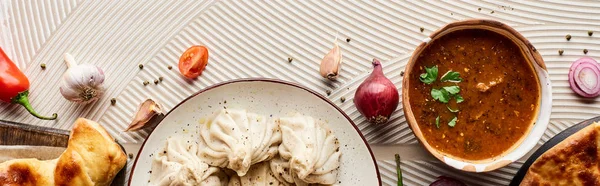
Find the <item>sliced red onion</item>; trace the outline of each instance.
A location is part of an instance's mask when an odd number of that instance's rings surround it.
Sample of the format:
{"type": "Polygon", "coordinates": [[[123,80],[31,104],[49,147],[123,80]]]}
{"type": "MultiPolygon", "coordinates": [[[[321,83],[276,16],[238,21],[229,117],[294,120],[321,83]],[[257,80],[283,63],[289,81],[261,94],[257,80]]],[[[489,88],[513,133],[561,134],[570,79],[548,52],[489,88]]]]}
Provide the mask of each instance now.
{"type": "Polygon", "coordinates": [[[569,72],[569,83],[572,90],[578,94],[584,97],[596,97],[600,95],[600,65],[593,59],[588,57],[584,57],[575,61],[571,66],[569,72]]]}

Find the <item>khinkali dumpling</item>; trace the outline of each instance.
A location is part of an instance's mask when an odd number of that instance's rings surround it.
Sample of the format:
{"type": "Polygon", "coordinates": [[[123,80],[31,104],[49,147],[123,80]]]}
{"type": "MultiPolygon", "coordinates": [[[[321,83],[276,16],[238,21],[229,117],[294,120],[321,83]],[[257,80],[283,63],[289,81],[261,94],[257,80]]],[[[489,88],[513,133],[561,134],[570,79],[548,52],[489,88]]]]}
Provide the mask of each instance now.
{"type": "Polygon", "coordinates": [[[236,171],[239,176],[244,176],[252,164],[254,164],[271,159],[277,154],[277,148],[281,141],[281,134],[278,127],[271,118],[267,118],[256,114],[246,112],[246,110],[222,109],[206,120],[200,126],[200,149],[197,155],[210,165],[230,169],[236,171]]]}
{"type": "Polygon", "coordinates": [[[340,162],[341,153],[339,150],[339,142],[332,132],[324,122],[320,120],[315,120],[309,116],[305,116],[297,114],[292,117],[281,117],[277,122],[282,132],[282,142],[279,148],[280,160],[276,159],[271,161],[271,166],[276,175],[282,175],[288,183],[293,182],[300,185],[297,180],[301,180],[307,183],[330,184],[334,184],[337,179],[340,162]],[[284,164],[287,160],[288,164],[284,164]]]}
{"type": "Polygon", "coordinates": [[[269,162],[262,162],[251,166],[248,172],[245,176],[240,177],[234,174],[230,179],[228,186],[287,186],[290,185],[284,182],[280,182],[275,176],[270,167],[269,162]]]}
{"type": "Polygon", "coordinates": [[[219,186],[227,184],[227,180],[224,174],[219,168],[211,167],[207,164],[203,162],[196,156],[197,150],[197,145],[184,142],[184,141],[178,138],[168,138],[165,148],[157,153],[153,160],[152,165],[149,185],[154,186],[191,186],[196,185],[219,186]]]}

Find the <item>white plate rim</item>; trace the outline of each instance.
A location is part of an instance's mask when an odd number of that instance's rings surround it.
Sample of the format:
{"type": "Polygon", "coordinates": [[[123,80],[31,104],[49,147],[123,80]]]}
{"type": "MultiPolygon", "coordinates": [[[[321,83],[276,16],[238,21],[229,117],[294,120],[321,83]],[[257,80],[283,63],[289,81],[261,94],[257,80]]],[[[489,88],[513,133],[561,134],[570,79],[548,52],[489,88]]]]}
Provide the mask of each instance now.
{"type": "MultiPolygon", "coordinates": [[[[382,185],[381,177],[378,166],[377,161],[369,144],[364,136],[360,130],[348,115],[340,108],[332,102],[327,98],[313,90],[302,85],[292,82],[277,79],[267,78],[243,78],[241,79],[237,79],[221,82],[207,87],[189,96],[180,102],[165,114],[163,118],[166,118],[168,115],[186,102],[195,97],[200,95],[205,92],[210,90],[221,86],[235,83],[250,82],[262,82],[275,83],[293,87],[298,88],[314,95],[333,107],[341,114],[346,118],[346,119],[352,126],[361,138],[363,142],[368,150],[374,165],[377,177],[378,182],[380,186],[382,185]]],[[[151,130],[145,140],[141,145],[139,150],[133,163],[128,180],[128,186],[131,186],[131,181],[133,177],[136,166],[138,162],[143,149],[145,145],[148,140],[153,135],[154,129],[151,130]]],[[[163,123],[161,120],[154,128],[163,123]]]]}

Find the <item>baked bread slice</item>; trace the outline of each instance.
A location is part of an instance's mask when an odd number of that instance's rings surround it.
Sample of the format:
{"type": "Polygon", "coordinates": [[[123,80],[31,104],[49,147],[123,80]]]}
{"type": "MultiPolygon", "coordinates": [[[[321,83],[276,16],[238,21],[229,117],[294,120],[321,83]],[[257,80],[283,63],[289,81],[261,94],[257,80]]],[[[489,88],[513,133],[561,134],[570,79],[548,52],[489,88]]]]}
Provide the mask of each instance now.
{"type": "Polygon", "coordinates": [[[522,185],[568,185],[572,186],[581,185],[600,185],[600,123],[593,123],[567,138],[540,156],[531,166],[521,184],[522,185]]]}
{"type": "Polygon", "coordinates": [[[127,157],[120,147],[110,135],[97,123],[88,119],[79,118],[75,122],[69,138],[67,149],[61,155],[58,159],[43,161],[35,159],[16,159],[4,162],[0,164],[0,185],[5,186],[15,186],[20,185],[25,186],[50,185],[106,186],[110,185],[113,179],[126,163],[127,157]]]}

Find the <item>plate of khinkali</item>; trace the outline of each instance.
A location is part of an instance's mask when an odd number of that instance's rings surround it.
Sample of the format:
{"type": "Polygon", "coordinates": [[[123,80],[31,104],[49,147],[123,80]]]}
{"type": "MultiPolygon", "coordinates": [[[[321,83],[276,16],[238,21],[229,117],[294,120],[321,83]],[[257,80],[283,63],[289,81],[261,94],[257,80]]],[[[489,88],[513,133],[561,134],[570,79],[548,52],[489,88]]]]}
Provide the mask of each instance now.
{"type": "Polygon", "coordinates": [[[381,185],[381,180],[373,154],[367,142],[350,118],[339,108],[322,95],[295,83],[271,79],[241,79],[221,83],[207,88],[189,97],[170,111],[145,140],[135,162],[128,185],[172,186],[179,185],[216,185],[220,186],[257,185],[273,186],[280,185],[381,185]]]}

